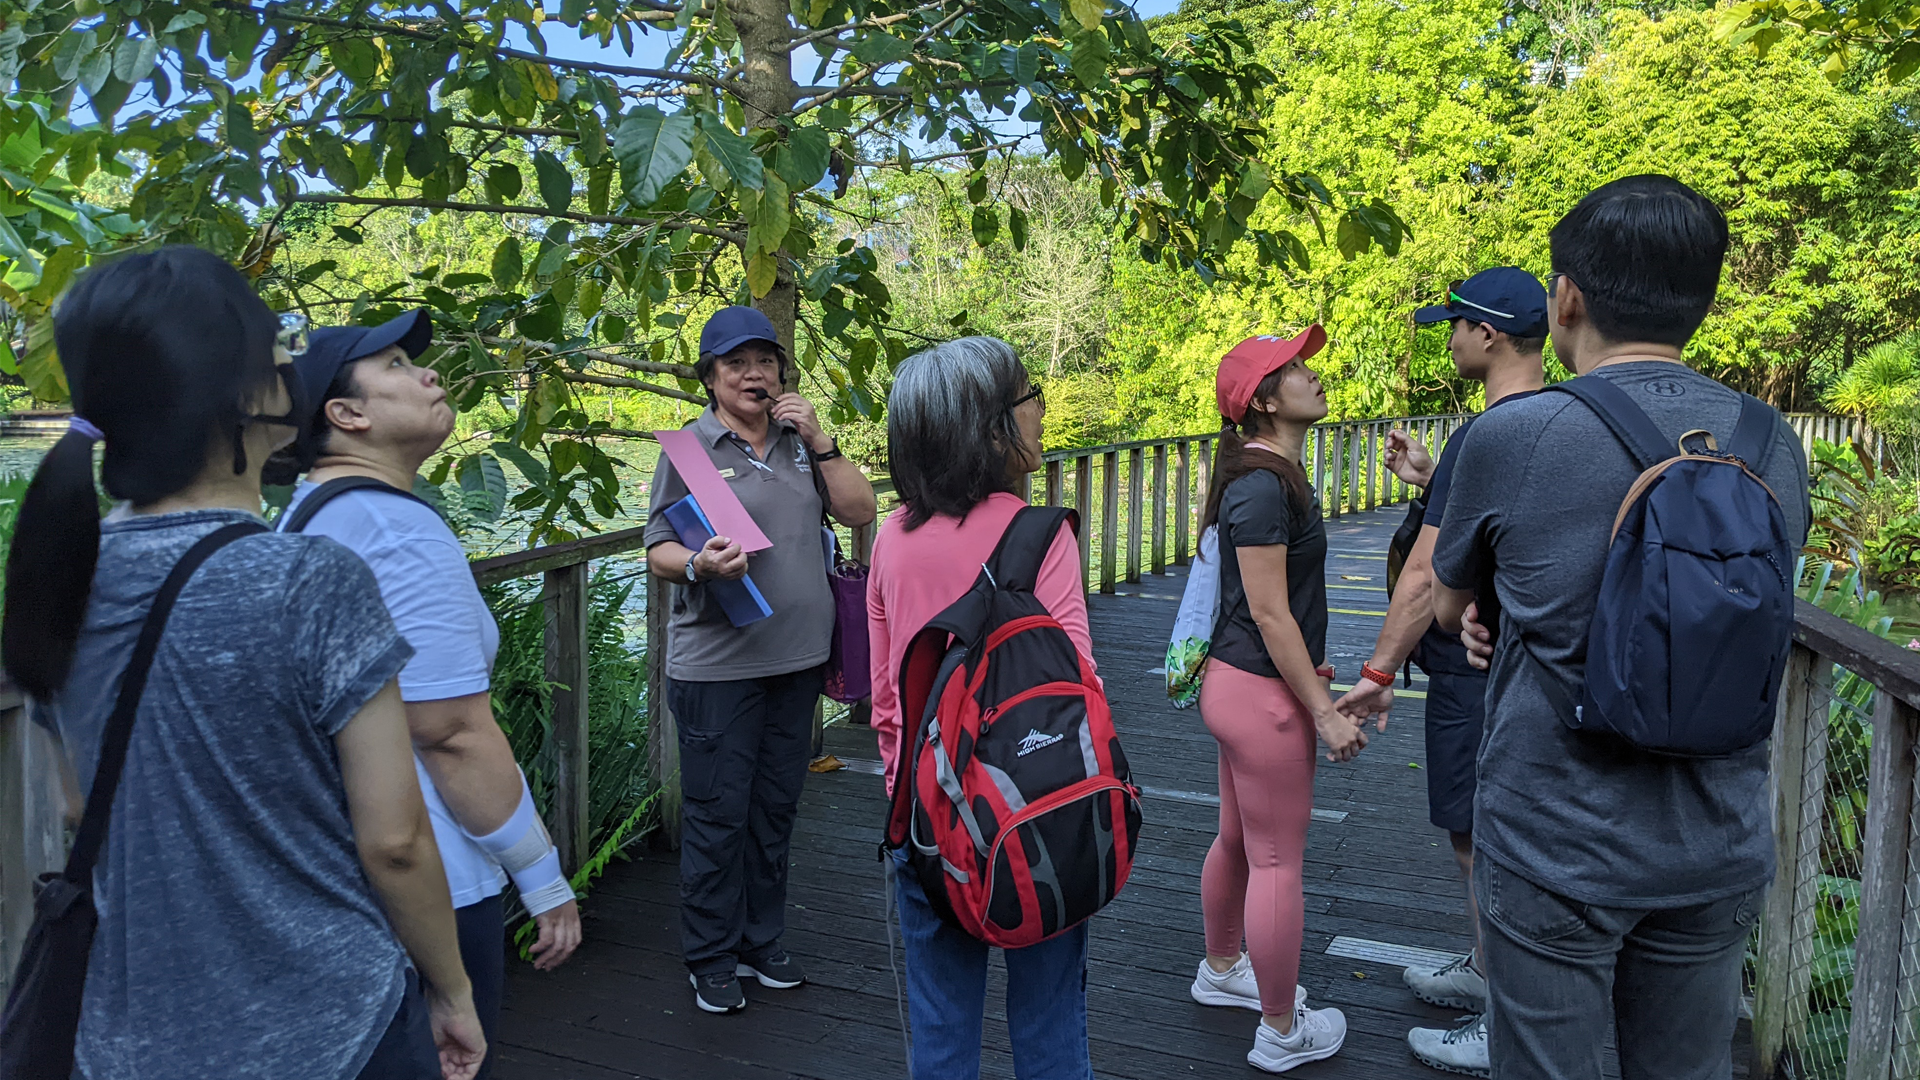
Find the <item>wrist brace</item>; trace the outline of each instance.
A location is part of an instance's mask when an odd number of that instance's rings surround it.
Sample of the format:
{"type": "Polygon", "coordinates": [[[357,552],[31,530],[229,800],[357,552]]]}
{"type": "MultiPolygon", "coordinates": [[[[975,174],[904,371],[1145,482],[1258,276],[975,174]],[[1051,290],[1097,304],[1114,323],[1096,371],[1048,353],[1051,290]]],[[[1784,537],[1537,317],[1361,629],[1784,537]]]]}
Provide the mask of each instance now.
{"type": "Polygon", "coordinates": [[[523,775],[521,800],[514,813],[500,829],[483,836],[467,834],[509,873],[530,915],[536,916],[573,900],[574,893],[560,866],[559,855],[537,813],[523,775]]]}

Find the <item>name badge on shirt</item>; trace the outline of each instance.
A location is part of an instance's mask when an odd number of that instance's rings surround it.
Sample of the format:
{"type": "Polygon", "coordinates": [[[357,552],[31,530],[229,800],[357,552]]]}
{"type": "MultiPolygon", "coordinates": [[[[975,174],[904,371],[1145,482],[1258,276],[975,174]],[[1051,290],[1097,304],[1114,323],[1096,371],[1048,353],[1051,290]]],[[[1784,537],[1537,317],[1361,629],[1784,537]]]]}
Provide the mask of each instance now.
{"type": "Polygon", "coordinates": [[[735,470],[732,468],[727,468],[719,470],[719,474],[722,478],[731,479],[735,477],[735,470]]]}

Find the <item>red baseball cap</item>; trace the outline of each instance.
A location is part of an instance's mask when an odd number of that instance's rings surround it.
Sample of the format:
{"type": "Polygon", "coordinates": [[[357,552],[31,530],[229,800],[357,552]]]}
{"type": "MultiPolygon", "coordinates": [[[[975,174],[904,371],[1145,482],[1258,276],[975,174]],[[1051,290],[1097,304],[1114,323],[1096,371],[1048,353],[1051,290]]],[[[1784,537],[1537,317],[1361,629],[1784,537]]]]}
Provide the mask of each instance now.
{"type": "Polygon", "coordinates": [[[1326,344],[1326,333],[1319,324],[1312,324],[1296,336],[1289,338],[1272,335],[1261,335],[1244,340],[1227,353],[1221,362],[1216,378],[1216,397],[1220,415],[1236,423],[1241,422],[1256,389],[1262,380],[1295,358],[1311,357],[1326,344]]]}

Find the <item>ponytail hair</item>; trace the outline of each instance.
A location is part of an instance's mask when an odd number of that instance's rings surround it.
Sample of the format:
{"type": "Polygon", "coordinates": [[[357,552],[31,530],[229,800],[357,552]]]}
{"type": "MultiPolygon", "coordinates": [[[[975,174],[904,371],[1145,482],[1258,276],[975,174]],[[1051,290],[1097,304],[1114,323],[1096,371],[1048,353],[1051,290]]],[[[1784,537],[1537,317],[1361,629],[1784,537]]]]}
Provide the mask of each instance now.
{"type": "MultiPolygon", "coordinates": [[[[109,496],[148,505],[191,486],[216,456],[225,463],[247,422],[246,402],[274,385],[275,318],[240,273],[222,259],[197,248],[178,246],[116,260],[85,273],[62,300],[54,315],[57,350],[71,389],[74,411],[104,437],[102,476],[109,496]]],[[[26,693],[45,699],[67,681],[87,607],[100,544],[99,496],[93,476],[93,436],[76,430],[63,435],[37,468],[21,504],[5,569],[5,608],[0,620],[0,659],[9,678],[26,693]]]]}
{"type": "MultiPolygon", "coordinates": [[[[1246,442],[1256,435],[1251,413],[1238,425],[1223,415],[1216,460],[1202,516],[1201,531],[1215,524],[1226,486],[1256,470],[1268,470],[1279,479],[1296,515],[1310,510],[1317,516],[1319,508],[1302,465],[1283,456],[1258,447],[1249,447],[1246,442]]],[[[1262,380],[1252,395],[1253,400],[1272,399],[1278,392],[1281,372],[1275,371],[1262,380]]]]}

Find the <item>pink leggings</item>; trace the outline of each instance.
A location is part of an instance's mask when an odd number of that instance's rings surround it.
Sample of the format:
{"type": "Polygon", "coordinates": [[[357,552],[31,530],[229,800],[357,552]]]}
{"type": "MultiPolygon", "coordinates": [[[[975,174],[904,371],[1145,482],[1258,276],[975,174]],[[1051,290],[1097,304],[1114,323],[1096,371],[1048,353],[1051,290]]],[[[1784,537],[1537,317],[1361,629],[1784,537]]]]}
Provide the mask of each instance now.
{"type": "Polygon", "coordinates": [[[1212,659],[1206,668],[1198,705],[1204,722],[1219,744],[1220,826],[1204,864],[1201,888],[1207,954],[1220,957],[1238,956],[1243,936],[1260,991],[1262,1011],[1269,1016],[1291,1013],[1300,964],[1304,918],[1302,867],[1312,803],[1317,738],[1309,715],[1283,681],[1252,674],[1212,659]]]}

